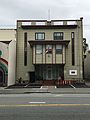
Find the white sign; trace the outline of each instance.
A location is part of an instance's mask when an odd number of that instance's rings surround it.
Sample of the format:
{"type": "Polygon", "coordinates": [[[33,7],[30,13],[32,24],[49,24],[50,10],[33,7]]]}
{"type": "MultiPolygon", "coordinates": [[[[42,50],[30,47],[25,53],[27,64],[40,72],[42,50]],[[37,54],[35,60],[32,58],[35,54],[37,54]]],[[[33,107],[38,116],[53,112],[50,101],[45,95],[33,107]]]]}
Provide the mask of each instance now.
{"type": "Polygon", "coordinates": [[[77,70],[69,70],[69,75],[77,75],[77,70]]]}

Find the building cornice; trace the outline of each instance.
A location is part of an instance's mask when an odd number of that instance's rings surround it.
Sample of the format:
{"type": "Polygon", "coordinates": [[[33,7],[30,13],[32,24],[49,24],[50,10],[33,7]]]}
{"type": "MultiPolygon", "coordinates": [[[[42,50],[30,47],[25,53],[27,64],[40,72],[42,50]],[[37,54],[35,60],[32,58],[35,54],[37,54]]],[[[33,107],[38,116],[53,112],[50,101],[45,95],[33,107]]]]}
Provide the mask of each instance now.
{"type": "Polygon", "coordinates": [[[67,46],[69,44],[70,40],[31,40],[29,41],[28,41],[31,46],[36,45],[44,45],[42,44],[49,45],[49,44],[53,45],[60,44],[58,45],[62,44],[60,45],[66,45],[67,46]]]}

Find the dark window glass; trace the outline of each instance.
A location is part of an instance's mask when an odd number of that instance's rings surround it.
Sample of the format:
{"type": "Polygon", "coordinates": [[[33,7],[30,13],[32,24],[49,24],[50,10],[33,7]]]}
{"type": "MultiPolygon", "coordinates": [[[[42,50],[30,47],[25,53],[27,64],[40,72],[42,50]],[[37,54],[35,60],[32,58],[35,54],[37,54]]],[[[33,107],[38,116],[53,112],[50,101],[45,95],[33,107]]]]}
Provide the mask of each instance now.
{"type": "Polygon", "coordinates": [[[54,40],[63,40],[63,32],[54,32],[54,40]]]}
{"type": "Polygon", "coordinates": [[[75,33],[73,31],[71,34],[72,46],[72,65],[75,65],[75,44],[74,46],[75,38],[75,33]]]}
{"type": "Polygon", "coordinates": [[[35,33],[35,40],[45,40],[45,33],[41,32],[42,33],[35,33]]]}
{"type": "Polygon", "coordinates": [[[24,36],[24,65],[27,66],[27,33],[25,31],[24,36]]]}

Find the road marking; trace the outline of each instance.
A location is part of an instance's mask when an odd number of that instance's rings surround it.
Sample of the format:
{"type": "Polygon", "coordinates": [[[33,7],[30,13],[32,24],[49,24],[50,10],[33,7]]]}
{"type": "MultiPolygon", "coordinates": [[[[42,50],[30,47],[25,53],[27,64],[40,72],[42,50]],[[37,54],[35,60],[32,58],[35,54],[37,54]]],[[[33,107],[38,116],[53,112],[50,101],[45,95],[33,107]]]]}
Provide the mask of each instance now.
{"type": "Polygon", "coordinates": [[[47,102],[28,102],[31,104],[45,104],[47,102]]]}
{"type": "Polygon", "coordinates": [[[14,105],[0,105],[0,107],[40,107],[38,106],[43,107],[72,107],[85,106],[90,106],[90,104],[18,104],[14,105]]]}

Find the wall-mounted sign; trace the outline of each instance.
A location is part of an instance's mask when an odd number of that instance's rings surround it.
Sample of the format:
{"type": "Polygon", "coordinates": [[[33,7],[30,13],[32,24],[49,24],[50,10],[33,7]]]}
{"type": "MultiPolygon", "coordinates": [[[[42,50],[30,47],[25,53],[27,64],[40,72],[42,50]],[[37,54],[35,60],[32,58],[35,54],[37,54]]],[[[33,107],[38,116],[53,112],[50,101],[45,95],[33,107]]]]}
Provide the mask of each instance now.
{"type": "Polygon", "coordinates": [[[77,70],[69,70],[69,75],[77,75],[77,70]]]}

